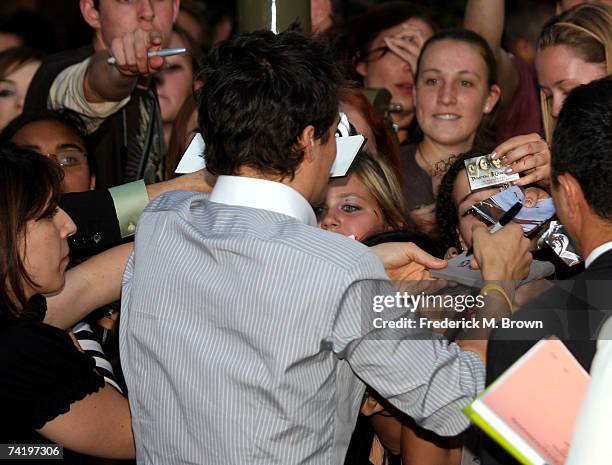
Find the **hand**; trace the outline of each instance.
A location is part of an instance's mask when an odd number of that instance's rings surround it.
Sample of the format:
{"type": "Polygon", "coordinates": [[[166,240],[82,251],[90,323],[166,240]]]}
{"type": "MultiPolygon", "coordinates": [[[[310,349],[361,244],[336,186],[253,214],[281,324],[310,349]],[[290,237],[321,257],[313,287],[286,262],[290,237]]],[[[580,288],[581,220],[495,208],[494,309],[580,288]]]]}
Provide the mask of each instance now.
{"type": "Polygon", "coordinates": [[[122,37],[113,39],[109,52],[116,60],[115,66],[121,74],[132,77],[135,76],[147,76],[155,73],[161,70],[165,62],[164,57],[148,57],[148,52],[152,50],[160,49],[162,44],[162,37],[160,32],[156,31],[145,31],[140,28],[135,31],[127,34],[122,37]]]}
{"type": "Polygon", "coordinates": [[[536,206],[539,201],[548,198],[550,198],[550,194],[544,190],[536,187],[529,187],[524,192],[525,197],[523,203],[526,208],[531,208],[536,206]]]}
{"type": "Polygon", "coordinates": [[[416,71],[417,63],[420,52],[426,40],[422,32],[419,28],[405,24],[402,24],[402,32],[400,35],[384,37],[384,41],[388,48],[394,53],[409,64],[412,73],[414,77],[416,71]]]}
{"type": "Polygon", "coordinates": [[[210,174],[207,170],[203,169],[195,172],[179,176],[166,181],[147,185],[146,188],[150,200],[152,200],[163,193],[175,190],[186,190],[196,192],[211,192],[216,182],[216,176],[210,174]]]}
{"type": "Polygon", "coordinates": [[[551,157],[550,150],[547,143],[536,133],[512,137],[497,147],[491,157],[493,159],[500,159],[503,165],[509,168],[507,174],[518,173],[525,173],[516,183],[516,185],[522,186],[537,182],[548,188],[551,170],[551,157]]]}
{"type": "Polygon", "coordinates": [[[408,280],[417,281],[415,280],[432,279],[426,269],[440,269],[445,268],[448,264],[446,260],[441,260],[429,254],[418,247],[413,243],[384,243],[371,247],[371,248],[383,263],[386,271],[390,278],[395,281],[408,280]]]}
{"type": "Polygon", "coordinates": [[[482,272],[483,280],[488,281],[499,281],[504,282],[521,280],[528,275],[532,257],[530,251],[530,241],[524,237],[522,227],[515,223],[510,223],[497,232],[491,234],[486,226],[480,223],[474,225],[472,238],[475,258],[482,272]]]}

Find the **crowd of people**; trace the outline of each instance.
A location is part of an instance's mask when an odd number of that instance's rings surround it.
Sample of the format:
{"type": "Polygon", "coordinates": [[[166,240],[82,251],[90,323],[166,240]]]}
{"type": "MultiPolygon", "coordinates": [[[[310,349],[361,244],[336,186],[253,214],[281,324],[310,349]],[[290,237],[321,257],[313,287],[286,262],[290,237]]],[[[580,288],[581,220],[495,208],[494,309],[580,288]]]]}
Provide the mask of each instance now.
{"type": "Polygon", "coordinates": [[[105,464],[128,460],[141,464],[420,464],[427,465],[508,464],[518,462],[472,425],[462,410],[539,340],[554,337],[561,340],[592,378],[567,454],[567,465],[611,463],[612,322],[608,284],[612,269],[612,1],[572,1],[516,12],[507,21],[505,0],[467,0],[462,24],[440,29],[433,12],[407,1],[385,1],[346,21],[333,18],[333,2],[313,1],[313,34],[295,25],[285,32],[231,33],[231,22],[212,29],[196,0],[79,0],[82,17],[94,33],[91,44],[53,54],[33,48],[19,28],[0,30],[0,321],[1,400],[0,444],[62,444],[66,463],[105,464]],[[508,188],[520,190],[526,210],[552,198],[558,220],[583,262],[570,267],[514,221],[495,229],[473,207],[508,188]],[[397,293],[477,297],[481,305],[460,309],[406,308],[392,299],[397,293]],[[457,331],[394,324],[417,316],[420,321],[541,321],[529,329],[468,325],[457,331]],[[518,179],[473,187],[466,161],[478,156],[518,179]],[[434,277],[462,255],[483,284],[470,289],[434,277]],[[344,177],[330,177],[343,137],[360,134],[366,138],[344,177]],[[200,135],[204,141],[205,169],[184,175],[174,173],[185,150],[200,135]],[[551,262],[550,272],[526,283],[534,259],[551,262]],[[163,57],[148,53],[164,48],[186,48],[185,54],[163,57]],[[381,107],[366,97],[375,91],[391,100],[381,107]],[[390,303],[382,312],[371,305],[380,298],[390,303]]]}

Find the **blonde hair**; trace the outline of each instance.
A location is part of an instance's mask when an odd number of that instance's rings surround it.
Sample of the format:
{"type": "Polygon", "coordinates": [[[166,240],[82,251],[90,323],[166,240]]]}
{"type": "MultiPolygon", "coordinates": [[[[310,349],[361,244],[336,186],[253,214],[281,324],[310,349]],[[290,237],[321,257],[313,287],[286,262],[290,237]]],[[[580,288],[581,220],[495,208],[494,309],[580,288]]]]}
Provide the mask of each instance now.
{"type": "MultiPolygon", "coordinates": [[[[538,39],[537,50],[541,50],[556,45],[565,45],[584,60],[589,63],[601,63],[606,65],[606,71],[608,75],[612,74],[612,7],[600,4],[582,4],[571,9],[554,19],[545,26],[538,39]]],[[[556,120],[552,117],[551,104],[542,91],[540,92],[541,109],[547,142],[551,142],[556,120]]]]}
{"type": "Polygon", "coordinates": [[[398,178],[386,160],[381,157],[375,157],[364,151],[360,151],[356,157],[351,169],[350,174],[355,174],[375,200],[380,208],[385,225],[394,230],[404,229],[413,231],[414,229],[412,221],[408,215],[408,211],[406,201],[403,194],[400,182],[398,178]]]}

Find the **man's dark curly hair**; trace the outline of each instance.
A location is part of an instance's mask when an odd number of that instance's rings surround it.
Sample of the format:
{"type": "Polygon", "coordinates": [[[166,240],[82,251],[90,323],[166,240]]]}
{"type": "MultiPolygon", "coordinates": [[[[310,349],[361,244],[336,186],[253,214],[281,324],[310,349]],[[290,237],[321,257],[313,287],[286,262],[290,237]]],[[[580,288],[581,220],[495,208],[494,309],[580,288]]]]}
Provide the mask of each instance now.
{"type": "Polygon", "coordinates": [[[459,155],[450,167],[444,176],[439,187],[436,203],[436,219],[439,236],[439,239],[445,251],[454,246],[457,250],[461,249],[460,239],[457,230],[459,223],[459,219],[457,207],[454,202],[452,196],[455,183],[460,172],[465,170],[465,166],[464,161],[470,158],[484,155],[488,153],[480,150],[474,150],[459,155]]]}
{"type": "Polygon", "coordinates": [[[558,177],[565,173],[571,174],[578,182],[591,209],[602,219],[612,222],[612,76],[608,77],[577,87],[568,95],[561,110],[553,136],[553,142],[551,148],[551,169],[553,186],[558,188],[559,183],[558,177]]]}
{"type": "Polygon", "coordinates": [[[292,179],[305,154],[297,145],[299,136],[307,126],[312,125],[316,139],[326,142],[332,125],[338,116],[338,95],[341,79],[334,61],[322,44],[297,32],[284,32],[277,35],[269,31],[260,31],[238,36],[213,48],[201,76],[204,83],[199,104],[199,124],[206,142],[206,154],[207,170],[216,175],[236,175],[242,167],[248,167],[269,175],[292,179]]]}

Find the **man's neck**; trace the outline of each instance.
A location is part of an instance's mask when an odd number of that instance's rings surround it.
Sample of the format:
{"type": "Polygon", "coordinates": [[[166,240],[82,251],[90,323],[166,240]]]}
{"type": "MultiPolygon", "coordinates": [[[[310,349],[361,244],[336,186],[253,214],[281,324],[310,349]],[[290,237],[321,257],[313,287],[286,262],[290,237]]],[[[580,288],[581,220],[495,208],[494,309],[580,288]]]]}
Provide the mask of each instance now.
{"type": "Polygon", "coordinates": [[[310,202],[310,196],[300,187],[300,183],[298,181],[298,176],[295,176],[291,181],[287,178],[283,178],[279,176],[274,176],[249,167],[241,167],[236,176],[245,177],[266,180],[275,182],[283,184],[295,190],[307,200],[310,202]]]}
{"type": "Polygon", "coordinates": [[[92,45],[94,49],[95,53],[100,51],[105,50],[108,48],[104,42],[101,35],[97,30],[95,33],[94,31],[94,36],[92,41],[92,45]]]}
{"type": "Polygon", "coordinates": [[[601,245],[612,241],[612,223],[608,222],[597,217],[585,222],[580,235],[575,241],[577,248],[583,258],[587,258],[593,250],[601,245]]]}

